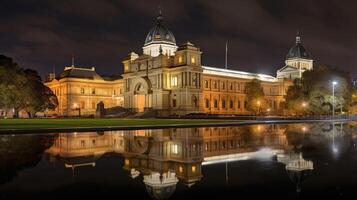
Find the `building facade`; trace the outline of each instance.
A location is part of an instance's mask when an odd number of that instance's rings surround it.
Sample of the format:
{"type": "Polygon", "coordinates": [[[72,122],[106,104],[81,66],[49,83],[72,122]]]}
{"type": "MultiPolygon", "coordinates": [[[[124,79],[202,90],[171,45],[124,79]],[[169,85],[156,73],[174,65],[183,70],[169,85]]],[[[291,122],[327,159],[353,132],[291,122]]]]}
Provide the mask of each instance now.
{"type": "Polygon", "coordinates": [[[251,114],[247,109],[247,102],[245,90],[245,85],[254,79],[260,80],[267,100],[269,104],[269,110],[273,112],[278,110],[288,88],[292,83],[292,79],[300,78],[303,71],[312,69],[313,61],[301,43],[300,36],[296,37],[296,45],[291,48],[286,59],[286,66],[279,70],[276,77],[264,74],[258,74],[207,66],[202,65],[202,51],[190,42],[177,46],[175,37],[165,24],[160,13],[154,26],[147,34],[143,48],[143,53],[139,55],[133,52],[123,59],[123,70],[122,79],[106,80],[98,75],[94,70],[74,67],[66,68],[62,74],[68,74],[72,71],[91,71],[94,78],[66,76],[61,75],[47,83],[59,98],[60,104],[56,111],[60,115],[72,115],[77,113],[77,109],[79,105],[85,114],[94,114],[96,104],[102,100],[106,108],[120,106],[138,113],[152,113],[156,116],[180,116],[192,113],[221,114],[251,114]],[[96,90],[95,95],[91,91],[96,90]]]}
{"type": "Polygon", "coordinates": [[[54,93],[58,99],[58,105],[55,111],[49,111],[48,114],[54,114],[62,116],[79,116],[83,115],[86,116],[96,114],[97,104],[102,101],[107,108],[123,106],[123,80],[113,77],[103,77],[96,73],[95,68],[83,68],[72,66],[70,67],[65,67],[64,71],[60,75],[56,77],[52,75],[51,79],[47,80],[46,84],[54,93]]]}

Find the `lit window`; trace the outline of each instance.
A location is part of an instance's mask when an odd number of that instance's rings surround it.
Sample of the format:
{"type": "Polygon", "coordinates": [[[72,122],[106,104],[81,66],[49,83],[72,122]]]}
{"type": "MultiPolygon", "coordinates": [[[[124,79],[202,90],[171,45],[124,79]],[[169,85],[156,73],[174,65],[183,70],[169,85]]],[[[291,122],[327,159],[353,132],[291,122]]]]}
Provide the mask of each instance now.
{"type": "Polygon", "coordinates": [[[176,76],[172,76],[171,79],[171,86],[176,87],[178,84],[178,77],[176,76]]]}
{"type": "Polygon", "coordinates": [[[196,166],[192,166],[191,169],[192,172],[196,172],[196,166]]]}
{"type": "Polygon", "coordinates": [[[125,164],[127,167],[130,163],[131,162],[127,159],[125,159],[125,164]]]}
{"type": "Polygon", "coordinates": [[[178,62],[181,63],[183,62],[183,60],[182,56],[179,56],[178,58],[178,62]]]}
{"type": "Polygon", "coordinates": [[[182,173],[183,171],[183,167],[181,165],[179,168],[179,172],[182,173]]]}
{"type": "Polygon", "coordinates": [[[174,154],[178,154],[178,145],[177,144],[173,144],[172,147],[172,151],[174,154]]]}
{"type": "Polygon", "coordinates": [[[191,57],[191,63],[194,64],[196,63],[196,61],[195,57],[191,57]]]}
{"type": "Polygon", "coordinates": [[[80,91],[81,94],[84,94],[85,90],[84,92],[84,88],[81,88],[80,91]]]}
{"type": "Polygon", "coordinates": [[[205,88],[208,88],[209,87],[208,82],[209,81],[205,80],[205,88]]]}

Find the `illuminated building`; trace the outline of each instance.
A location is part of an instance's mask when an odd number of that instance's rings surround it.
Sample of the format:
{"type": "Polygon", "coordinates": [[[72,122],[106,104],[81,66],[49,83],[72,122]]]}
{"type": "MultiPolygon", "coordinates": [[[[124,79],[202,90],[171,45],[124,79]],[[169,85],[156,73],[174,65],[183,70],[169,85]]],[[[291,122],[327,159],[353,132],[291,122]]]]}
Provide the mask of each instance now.
{"type": "MultiPolygon", "coordinates": [[[[207,66],[202,65],[201,57],[202,53],[200,49],[193,44],[188,42],[178,46],[174,35],[166,26],[160,13],[154,26],[146,36],[142,55],[132,52],[122,61],[123,65],[122,79],[108,80],[99,77],[91,79],[76,77],[58,77],[47,84],[59,98],[59,106],[55,112],[60,115],[78,115],[77,109],[73,108],[75,105],[83,107],[83,115],[95,114],[95,105],[102,100],[106,108],[121,106],[134,112],[142,113],[142,116],[179,116],[194,113],[221,114],[251,114],[247,109],[247,101],[245,91],[245,85],[254,79],[260,79],[270,112],[278,111],[287,89],[292,83],[291,79],[299,78],[304,70],[312,69],[313,61],[301,43],[300,36],[297,36],[296,45],[290,50],[286,59],[286,66],[279,70],[276,77],[264,74],[258,74],[207,66]],[[95,96],[91,91],[96,90],[95,96]]],[[[70,70],[85,71],[85,69],[72,67],[65,69],[65,74],[70,70]]]]}
{"type": "Polygon", "coordinates": [[[48,80],[45,84],[52,90],[57,97],[59,104],[55,111],[48,114],[56,114],[62,116],[94,115],[96,111],[98,102],[103,102],[106,108],[121,106],[123,106],[122,88],[123,84],[122,79],[114,77],[102,77],[96,72],[94,67],[90,68],[83,68],[73,66],[69,67],[65,67],[64,71],[60,75],[53,79],[48,80]]]}

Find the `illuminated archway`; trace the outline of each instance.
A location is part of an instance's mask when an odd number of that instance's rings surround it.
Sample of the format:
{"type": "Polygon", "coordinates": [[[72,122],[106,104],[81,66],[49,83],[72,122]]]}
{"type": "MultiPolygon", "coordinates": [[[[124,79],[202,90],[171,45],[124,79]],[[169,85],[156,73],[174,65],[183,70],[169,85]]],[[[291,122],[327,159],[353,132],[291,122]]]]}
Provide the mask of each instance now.
{"type": "Polygon", "coordinates": [[[146,108],[150,108],[152,107],[151,98],[151,85],[150,80],[146,77],[142,77],[137,79],[136,80],[134,83],[133,100],[132,104],[136,111],[139,112],[144,112],[146,108]]]}

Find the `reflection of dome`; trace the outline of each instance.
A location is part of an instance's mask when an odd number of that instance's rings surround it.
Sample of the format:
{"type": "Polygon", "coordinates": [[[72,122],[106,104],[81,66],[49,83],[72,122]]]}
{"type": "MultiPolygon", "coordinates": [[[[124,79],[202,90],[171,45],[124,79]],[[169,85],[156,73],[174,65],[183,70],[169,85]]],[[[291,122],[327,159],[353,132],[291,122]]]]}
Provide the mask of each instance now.
{"type": "Polygon", "coordinates": [[[174,45],[176,45],[176,41],[174,36],[172,32],[163,24],[163,18],[161,14],[161,12],[157,18],[157,22],[155,26],[151,29],[147,35],[144,46],[148,45],[149,44],[158,42],[159,43],[166,43],[174,45]]]}
{"type": "Polygon", "coordinates": [[[144,182],[146,186],[147,191],[152,198],[155,199],[169,199],[171,195],[175,192],[176,188],[176,183],[177,185],[178,180],[175,173],[174,172],[170,172],[164,173],[161,175],[157,172],[153,172],[152,174],[144,176],[144,182]]]}
{"type": "Polygon", "coordinates": [[[297,188],[297,192],[300,192],[301,190],[301,185],[310,175],[313,169],[313,162],[311,161],[306,160],[302,158],[301,153],[298,159],[293,160],[286,165],[286,168],[289,178],[296,184],[297,188]]]}
{"type": "Polygon", "coordinates": [[[299,35],[297,35],[296,39],[296,43],[289,51],[286,57],[286,59],[302,58],[305,59],[312,59],[308,52],[307,51],[301,43],[301,40],[299,35]]]}

